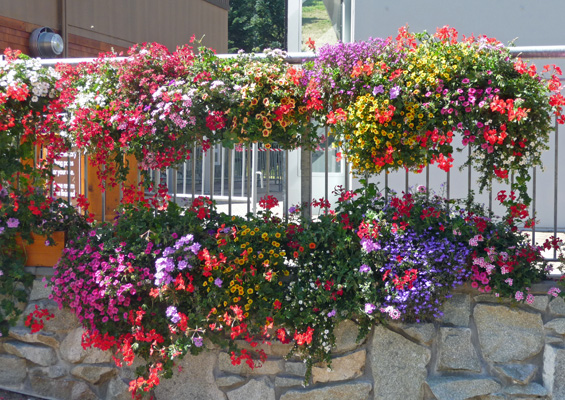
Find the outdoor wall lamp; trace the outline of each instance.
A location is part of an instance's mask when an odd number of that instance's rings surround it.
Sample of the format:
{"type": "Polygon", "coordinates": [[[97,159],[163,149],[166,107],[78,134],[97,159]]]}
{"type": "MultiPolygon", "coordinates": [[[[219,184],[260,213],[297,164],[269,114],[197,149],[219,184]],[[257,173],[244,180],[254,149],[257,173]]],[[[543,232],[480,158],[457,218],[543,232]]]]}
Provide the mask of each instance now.
{"type": "Polygon", "coordinates": [[[31,34],[30,39],[30,52],[32,57],[49,58],[53,58],[61,55],[64,49],[64,43],[61,36],[48,27],[36,28],[31,34]]]}

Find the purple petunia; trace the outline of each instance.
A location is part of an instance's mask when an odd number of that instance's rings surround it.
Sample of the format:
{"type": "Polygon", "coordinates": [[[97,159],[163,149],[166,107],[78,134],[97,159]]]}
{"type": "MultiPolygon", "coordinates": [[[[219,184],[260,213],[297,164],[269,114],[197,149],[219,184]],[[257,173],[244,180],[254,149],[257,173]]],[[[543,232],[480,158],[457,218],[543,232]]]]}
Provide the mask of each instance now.
{"type": "Polygon", "coordinates": [[[166,311],[166,315],[173,323],[177,323],[180,321],[180,317],[178,313],[177,308],[174,306],[169,306],[166,311]]]}
{"type": "Polygon", "coordinates": [[[6,223],[8,228],[17,228],[19,225],[20,221],[16,218],[9,218],[6,223]]]}
{"type": "Polygon", "coordinates": [[[361,273],[367,273],[371,271],[371,268],[366,264],[364,264],[360,266],[359,271],[361,273]]]}

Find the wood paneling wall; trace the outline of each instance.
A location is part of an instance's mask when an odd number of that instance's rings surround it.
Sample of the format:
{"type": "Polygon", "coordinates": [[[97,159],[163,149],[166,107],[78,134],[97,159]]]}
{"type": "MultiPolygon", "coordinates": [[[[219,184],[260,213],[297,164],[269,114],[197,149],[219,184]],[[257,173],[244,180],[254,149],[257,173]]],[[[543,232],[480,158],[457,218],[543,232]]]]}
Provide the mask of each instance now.
{"type": "MultiPolygon", "coordinates": [[[[203,37],[202,44],[216,49],[218,53],[227,53],[227,0],[219,0],[219,6],[203,0],[68,0],[66,4],[67,10],[68,57],[96,57],[100,52],[117,51],[126,51],[133,43],[154,42],[163,44],[171,50],[188,43],[192,35],[199,39],[203,37]]],[[[61,0],[0,0],[0,50],[9,47],[29,54],[29,36],[36,27],[47,26],[61,33],[61,0]]]]}

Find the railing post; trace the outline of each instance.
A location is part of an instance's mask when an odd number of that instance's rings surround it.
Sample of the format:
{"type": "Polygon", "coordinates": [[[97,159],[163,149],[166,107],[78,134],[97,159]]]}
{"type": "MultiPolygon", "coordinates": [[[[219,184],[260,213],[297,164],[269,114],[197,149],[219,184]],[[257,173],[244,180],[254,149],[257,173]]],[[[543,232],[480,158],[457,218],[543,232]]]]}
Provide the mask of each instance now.
{"type": "Polygon", "coordinates": [[[310,150],[306,150],[305,148],[301,148],[301,196],[302,216],[306,219],[310,219],[312,216],[311,210],[310,203],[312,199],[312,154],[310,150]]]}

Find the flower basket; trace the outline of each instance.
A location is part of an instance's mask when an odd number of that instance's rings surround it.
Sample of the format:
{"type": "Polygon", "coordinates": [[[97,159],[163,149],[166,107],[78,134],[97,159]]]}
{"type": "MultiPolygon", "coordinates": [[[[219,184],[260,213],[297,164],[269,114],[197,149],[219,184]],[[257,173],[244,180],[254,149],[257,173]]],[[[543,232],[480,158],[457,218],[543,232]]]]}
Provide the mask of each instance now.
{"type": "Polygon", "coordinates": [[[32,233],[31,234],[34,243],[30,243],[25,240],[18,234],[16,241],[23,251],[25,256],[25,266],[39,266],[52,267],[57,263],[62,254],[65,244],[65,231],[55,231],[51,236],[55,243],[51,246],[46,246],[45,243],[48,237],[32,233]]]}

